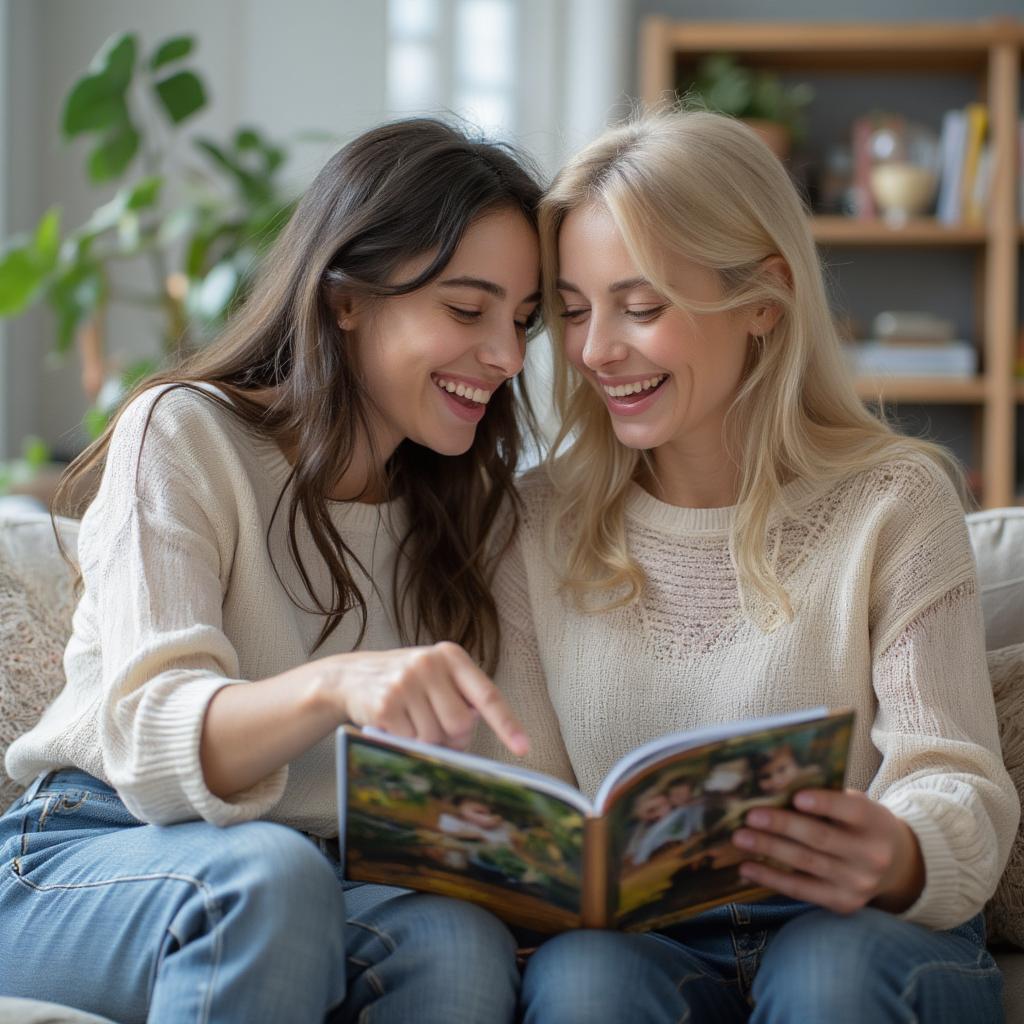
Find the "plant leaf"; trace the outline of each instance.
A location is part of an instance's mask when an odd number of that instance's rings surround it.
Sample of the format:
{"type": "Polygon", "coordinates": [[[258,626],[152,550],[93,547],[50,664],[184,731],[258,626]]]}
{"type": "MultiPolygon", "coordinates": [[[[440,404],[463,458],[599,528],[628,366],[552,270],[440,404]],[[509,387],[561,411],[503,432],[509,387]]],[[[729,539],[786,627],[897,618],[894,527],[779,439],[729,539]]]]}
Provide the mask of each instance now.
{"type": "Polygon", "coordinates": [[[171,38],[160,45],[151,58],[149,64],[150,70],[154,71],[167,64],[181,59],[187,56],[193,51],[195,44],[194,37],[185,35],[171,38]]]}
{"type": "Polygon", "coordinates": [[[56,345],[58,353],[66,353],[72,346],[76,330],[84,317],[94,311],[104,299],[104,283],[99,266],[90,260],[83,260],[68,267],[54,280],[49,289],[47,300],[57,317],[57,330],[56,345]]]}
{"type": "Polygon", "coordinates": [[[37,469],[44,465],[50,458],[50,449],[44,440],[37,436],[31,435],[25,439],[23,446],[23,458],[30,468],[37,469]]]}
{"type": "Polygon", "coordinates": [[[96,440],[102,435],[111,417],[113,410],[109,411],[104,410],[97,407],[92,407],[86,411],[83,422],[90,440],[96,440]]]}
{"type": "Polygon", "coordinates": [[[168,115],[175,124],[180,123],[203,107],[206,102],[206,96],[201,80],[191,71],[182,71],[156,83],[155,88],[159,98],[168,115]]]}
{"type": "Polygon", "coordinates": [[[128,120],[125,92],[130,82],[134,68],[137,45],[135,36],[131,32],[110,37],[93,60],[88,73],[76,82],[66,99],[62,119],[62,132],[69,138],[85,132],[110,131],[128,120]]]}
{"type": "Polygon", "coordinates": [[[34,256],[33,250],[26,244],[10,249],[0,259],[0,316],[12,316],[20,314],[31,304],[46,277],[46,271],[41,268],[34,256]]]}
{"type": "Polygon", "coordinates": [[[123,92],[130,82],[134,69],[137,51],[137,39],[133,33],[123,33],[109,38],[98,52],[89,69],[106,76],[112,87],[118,91],[123,92]]]}
{"type": "Polygon", "coordinates": [[[59,256],[60,244],[59,230],[60,218],[60,207],[51,207],[43,216],[36,228],[33,243],[37,264],[46,273],[51,272],[56,265],[59,256]]]}
{"type": "Polygon", "coordinates": [[[141,179],[132,187],[125,200],[125,208],[129,210],[139,210],[154,206],[158,200],[160,192],[164,184],[164,177],[157,175],[152,175],[141,179]]]}
{"type": "Polygon", "coordinates": [[[90,179],[95,183],[99,183],[120,177],[125,171],[137,153],[140,140],[139,134],[130,123],[126,122],[117,133],[108,136],[92,153],[88,162],[88,171],[90,179]]]}
{"type": "Polygon", "coordinates": [[[87,75],[78,81],[72,89],[66,100],[62,120],[62,129],[64,136],[70,138],[80,134],[111,129],[129,120],[123,90],[118,90],[108,77],[99,75],[87,75]]]}
{"type": "Polygon", "coordinates": [[[259,149],[263,146],[262,140],[259,134],[255,129],[249,128],[243,128],[238,130],[235,137],[234,143],[236,150],[259,149]]]}

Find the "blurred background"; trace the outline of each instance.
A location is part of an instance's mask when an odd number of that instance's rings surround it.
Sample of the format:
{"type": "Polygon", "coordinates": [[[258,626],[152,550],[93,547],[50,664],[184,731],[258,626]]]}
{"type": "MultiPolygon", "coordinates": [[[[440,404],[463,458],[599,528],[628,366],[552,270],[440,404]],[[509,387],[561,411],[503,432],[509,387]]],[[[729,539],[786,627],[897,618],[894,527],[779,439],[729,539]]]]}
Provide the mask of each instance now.
{"type": "MultiPolygon", "coordinates": [[[[1021,345],[1021,53],[1024,48],[1024,0],[861,0],[855,11],[836,0],[292,0],[0,0],[0,491],[44,494],[56,468],[87,445],[133,380],[212,338],[297,196],[333,150],[371,124],[409,113],[453,114],[528,151],[548,178],[564,158],[640,100],[681,93],[697,103],[753,120],[778,149],[811,208],[835,309],[865,401],[882,407],[904,428],[948,443],[969,468],[982,505],[1024,503],[1024,349],[1021,345]]],[[[542,374],[544,341],[530,351],[542,374]]]]}

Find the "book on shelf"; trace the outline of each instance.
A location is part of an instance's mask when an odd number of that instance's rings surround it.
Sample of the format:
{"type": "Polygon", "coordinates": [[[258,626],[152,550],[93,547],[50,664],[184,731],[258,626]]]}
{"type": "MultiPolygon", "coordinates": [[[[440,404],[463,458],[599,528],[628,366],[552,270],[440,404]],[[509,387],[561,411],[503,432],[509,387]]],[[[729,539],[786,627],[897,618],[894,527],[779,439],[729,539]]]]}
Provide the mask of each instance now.
{"type": "Polygon", "coordinates": [[[627,753],[611,770],[592,801],[559,779],[438,746],[345,725],[337,731],[339,842],[347,879],[411,888],[465,899],[484,906],[508,922],[548,934],[581,926],[648,931],[726,902],[758,900],[772,893],[740,877],[739,864],[752,858],[732,843],[732,836],[754,806],[788,806],[799,788],[842,788],[853,722],[853,710],[815,709],[668,735],[627,753]]]}
{"type": "Polygon", "coordinates": [[[898,345],[875,339],[871,339],[843,345],[849,364],[855,374],[861,376],[887,375],[894,376],[918,376],[969,377],[975,375],[978,367],[977,350],[968,341],[956,340],[935,344],[898,345]]]}
{"type": "Polygon", "coordinates": [[[944,113],[940,141],[940,177],[936,211],[936,218],[947,225],[958,224],[961,219],[961,204],[963,169],[963,155],[966,147],[967,131],[967,115],[963,109],[953,109],[944,113]]]}
{"type": "Polygon", "coordinates": [[[979,103],[970,103],[965,108],[967,127],[961,187],[961,219],[969,223],[980,223],[984,203],[984,196],[979,197],[976,193],[978,179],[982,169],[982,156],[988,122],[988,111],[986,105],[979,103]]]}
{"type": "Polygon", "coordinates": [[[951,342],[954,337],[955,325],[951,320],[924,311],[883,311],[875,316],[872,326],[874,338],[887,345],[942,345],[951,342]]]}
{"type": "Polygon", "coordinates": [[[969,103],[962,109],[948,110],[943,117],[939,148],[939,186],[936,207],[936,219],[947,225],[982,223],[987,210],[991,179],[993,154],[991,144],[987,139],[989,115],[987,105],[980,103],[969,103]]]}

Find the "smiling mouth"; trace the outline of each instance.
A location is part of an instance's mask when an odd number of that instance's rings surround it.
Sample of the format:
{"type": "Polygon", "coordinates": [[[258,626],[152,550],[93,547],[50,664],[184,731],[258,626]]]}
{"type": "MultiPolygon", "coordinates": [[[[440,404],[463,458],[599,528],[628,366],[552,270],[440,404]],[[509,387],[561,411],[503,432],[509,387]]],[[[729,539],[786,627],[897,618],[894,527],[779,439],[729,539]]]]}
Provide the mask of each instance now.
{"type": "Polygon", "coordinates": [[[440,377],[434,377],[434,383],[442,390],[447,392],[453,399],[469,408],[484,406],[488,403],[493,392],[486,391],[482,389],[469,386],[459,382],[440,377]]]}
{"type": "Polygon", "coordinates": [[[632,404],[645,398],[661,387],[668,378],[670,374],[659,374],[630,384],[613,386],[600,385],[608,398],[614,399],[618,403],[632,404]]]}

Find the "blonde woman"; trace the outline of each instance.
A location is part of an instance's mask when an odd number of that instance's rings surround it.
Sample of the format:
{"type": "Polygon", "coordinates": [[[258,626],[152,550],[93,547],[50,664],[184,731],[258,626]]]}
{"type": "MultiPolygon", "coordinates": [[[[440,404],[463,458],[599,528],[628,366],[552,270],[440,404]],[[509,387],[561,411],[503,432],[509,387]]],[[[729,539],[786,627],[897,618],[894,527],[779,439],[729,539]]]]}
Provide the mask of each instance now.
{"type": "MultiPolygon", "coordinates": [[[[1019,820],[1019,802],[1002,764],[984,653],[980,608],[956,465],[939,447],[897,435],[863,409],[844,368],[807,219],[786,171],[750,129],[722,116],[695,112],[652,116],[609,131],[567,164],[541,205],[542,261],[556,339],[556,391],[563,425],[551,460],[524,483],[525,522],[498,584],[508,650],[496,677],[533,740],[533,766],[574,778],[591,795],[616,758],[663,732],[823,704],[857,708],[846,792],[803,790],[792,809],[751,810],[732,842],[752,857],[740,871],[779,894],[762,904],[722,906],[657,935],[574,931],[548,940],[527,964],[521,1000],[525,1021],[992,1021],[1000,1019],[1001,978],[985,947],[981,909],[997,882],[1019,820]],[[759,861],[762,856],[790,867],[788,874],[759,861]]],[[[499,757],[498,743],[481,738],[480,749],[499,757]]]]}

